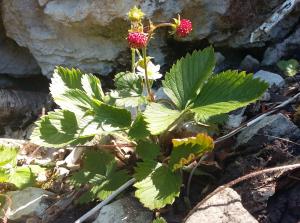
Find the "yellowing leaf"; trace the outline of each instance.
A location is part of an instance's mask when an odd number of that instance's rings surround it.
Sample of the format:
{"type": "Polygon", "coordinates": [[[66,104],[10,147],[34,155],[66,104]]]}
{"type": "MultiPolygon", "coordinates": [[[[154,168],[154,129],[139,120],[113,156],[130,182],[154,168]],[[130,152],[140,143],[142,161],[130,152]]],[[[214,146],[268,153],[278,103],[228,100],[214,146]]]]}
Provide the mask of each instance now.
{"type": "Polygon", "coordinates": [[[214,144],[213,139],[205,134],[200,133],[196,137],[192,137],[181,139],[174,139],[172,140],[173,144],[173,150],[170,157],[169,167],[174,171],[188,164],[195,159],[201,156],[207,152],[212,150],[214,148],[214,144]]]}

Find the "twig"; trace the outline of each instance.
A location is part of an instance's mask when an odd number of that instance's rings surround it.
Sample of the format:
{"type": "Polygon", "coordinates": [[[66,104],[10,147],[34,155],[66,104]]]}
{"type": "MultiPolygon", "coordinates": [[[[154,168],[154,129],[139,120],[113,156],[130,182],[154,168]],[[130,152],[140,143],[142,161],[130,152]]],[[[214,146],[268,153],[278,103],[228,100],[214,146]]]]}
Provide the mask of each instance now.
{"type": "MultiPolygon", "coordinates": [[[[272,114],[280,109],[284,107],[290,103],[295,100],[300,96],[300,92],[298,93],[292,97],[278,105],[270,110],[251,120],[237,128],[225,135],[216,139],[214,142],[215,142],[215,144],[219,143],[231,137],[248,127],[254,124],[271,114],[272,114]]],[[[190,183],[192,179],[193,175],[195,171],[199,166],[201,162],[199,160],[196,166],[194,167],[189,176],[187,188],[187,195],[189,191],[189,189],[190,183]]]]}
{"type": "Polygon", "coordinates": [[[290,143],[300,146],[300,144],[292,141],[291,140],[279,137],[266,134],[256,134],[254,135],[264,136],[280,140],[285,141],[289,143],[290,143]]]}
{"type": "Polygon", "coordinates": [[[207,196],[192,209],[185,218],[183,222],[186,222],[187,219],[202,205],[208,200],[215,195],[220,192],[227,188],[231,187],[243,181],[254,177],[259,175],[273,172],[281,170],[292,170],[298,168],[300,168],[300,163],[296,164],[286,165],[283,166],[271,168],[266,169],[253,172],[244,176],[238,178],[224,185],[219,187],[212,192],[207,196]]]}
{"type": "MultiPolygon", "coordinates": [[[[192,177],[190,176],[193,176],[197,168],[194,167],[190,173],[189,178],[187,184],[187,197],[189,197],[190,192],[190,188],[192,177]]],[[[197,163],[196,166],[199,164],[200,165],[205,158],[206,157],[204,154],[204,157],[203,155],[197,163]]]]}
{"type": "Polygon", "coordinates": [[[135,181],[134,177],[120,187],[115,191],[106,199],[100,203],[84,215],[74,222],[77,223],[81,223],[83,222],[92,216],[104,206],[110,202],[118,195],[133,184],[135,181]]]}
{"type": "Polygon", "coordinates": [[[275,26],[287,15],[296,7],[296,4],[300,1],[298,0],[286,0],[280,5],[268,19],[253,32],[251,33],[250,42],[251,43],[253,43],[262,40],[263,37],[267,36],[267,35],[272,29],[275,26]]]}

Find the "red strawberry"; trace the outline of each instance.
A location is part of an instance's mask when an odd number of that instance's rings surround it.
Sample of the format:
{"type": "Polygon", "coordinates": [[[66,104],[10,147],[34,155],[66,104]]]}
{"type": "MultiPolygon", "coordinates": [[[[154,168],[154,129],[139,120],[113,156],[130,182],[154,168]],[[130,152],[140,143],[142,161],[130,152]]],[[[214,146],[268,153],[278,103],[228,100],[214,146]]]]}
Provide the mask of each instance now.
{"type": "Polygon", "coordinates": [[[177,36],[184,38],[184,37],[188,36],[188,35],[192,30],[192,24],[190,20],[186,19],[183,19],[179,21],[179,25],[176,28],[176,32],[177,36]]]}
{"type": "Polygon", "coordinates": [[[146,47],[148,39],[148,35],[146,33],[140,32],[129,32],[127,38],[128,43],[130,47],[130,48],[134,48],[138,49],[146,47]]]}

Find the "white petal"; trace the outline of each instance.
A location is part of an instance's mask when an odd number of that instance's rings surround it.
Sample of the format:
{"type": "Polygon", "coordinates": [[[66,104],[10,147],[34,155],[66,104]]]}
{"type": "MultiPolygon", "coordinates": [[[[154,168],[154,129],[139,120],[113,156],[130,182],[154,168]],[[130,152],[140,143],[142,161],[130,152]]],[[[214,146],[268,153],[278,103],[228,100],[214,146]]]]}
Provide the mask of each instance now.
{"type": "Polygon", "coordinates": [[[154,73],[153,72],[151,76],[149,76],[149,79],[156,80],[156,79],[160,79],[162,76],[163,75],[157,72],[154,73]]]}
{"type": "Polygon", "coordinates": [[[144,72],[144,69],[142,67],[138,66],[137,69],[138,71],[143,72],[144,72]]]}

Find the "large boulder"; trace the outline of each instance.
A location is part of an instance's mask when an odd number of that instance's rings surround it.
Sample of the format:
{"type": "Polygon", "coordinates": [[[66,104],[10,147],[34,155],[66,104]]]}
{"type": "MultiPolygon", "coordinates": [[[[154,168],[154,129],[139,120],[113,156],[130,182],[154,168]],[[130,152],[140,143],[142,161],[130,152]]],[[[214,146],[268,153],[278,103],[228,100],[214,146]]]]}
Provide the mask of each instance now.
{"type": "Polygon", "coordinates": [[[33,216],[42,217],[45,211],[51,204],[55,195],[52,193],[48,191],[39,188],[29,187],[25,189],[20,191],[18,191],[8,192],[7,194],[11,201],[11,205],[9,206],[9,210],[7,214],[8,219],[11,220],[22,222],[27,222],[26,220],[29,216],[33,216]]]}
{"type": "MultiPolygon", "coordinates": [[[[18,46],[13,40],[8,38],[5,34],[5,30],[3,26],[2,21],[0,21],[0,74],[7,74],[16,77],[22,77],[36,75],[41,74],[40,69],[36,61],[30,53],[28,49],[18,46]]],[[[0,12],[0,20],[1,18],[1,10],[0,12]]]]}
{"type": "MultiPolygon", "coordinates": [[[[185,0],[165,0],[157,1],[147,0],[143,1],[129,0],[120,1],[108,0],[80,0],[76,1],[70,0],[11,0],[2,2],[2,13],[7,35],[13,39],[21,46],[28,48],[37,61],[44,75],[50,76],[55,65],[61,65],[78,67],[88,72],[94,72],[102,74],[110,73],[116,67],[128,65],[129,58],[125,55],[129,55],[125,38],[129,25],[125,15],[132,6],[139,5],[154,22],[161,21],[167,21],[179,14],[192,20],[194,28],[192,35],[186,40],[191,41],[208,40],[211,44],[233,47],[256,46],[265,44],[264,42],[250,43],[251,33],[264,22],[284,0],[277,0],[264,1],[258,0],[247,1],[239,0],[197,0],[193,1],[185,0]]],[[[154,48],[150,53],[156,58],[158,63],[163,63],[167,52],[166,45],[166,32],[162,31],[153,41],[154,48]]],[[[277,33],[288,33],[297,21],[293,19],[288,23],[279,23],[276,27],[277,33]]],[[[275,38],[271,36],[263,41],[275,38]]]]}

